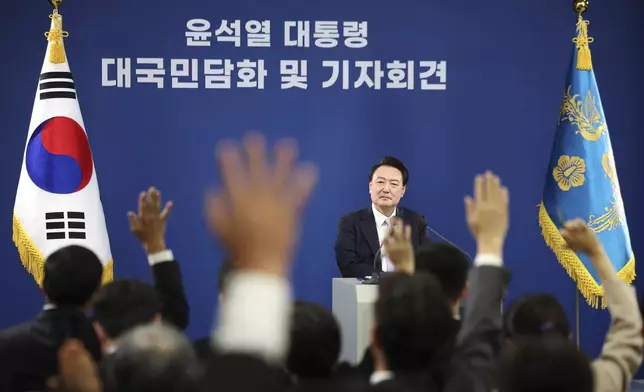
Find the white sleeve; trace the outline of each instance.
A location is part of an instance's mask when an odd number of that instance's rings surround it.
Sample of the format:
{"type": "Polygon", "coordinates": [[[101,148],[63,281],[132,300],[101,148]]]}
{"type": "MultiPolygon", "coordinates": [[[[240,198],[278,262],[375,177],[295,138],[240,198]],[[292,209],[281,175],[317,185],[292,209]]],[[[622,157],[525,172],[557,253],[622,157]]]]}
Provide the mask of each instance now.
{"type": "Polygon", "coordinates": [[[490,266],[503,267],[503,260],[498,255],[489,253],[484,253],[480,254],[477,254],[474,261],[475,266],[490,266]]]}
{"type": "Polygon", "coordinates": [[[238,352],[258,355],[268,361],[282,361],[286,356],[288,348],[292,307],[292,297],[290,284],[287,279],[270,275],[252,272],[237,272],[230,277],[227,283],[219,314],[219,325],[212,337],[213,343],[220,352],[238,352]]]}

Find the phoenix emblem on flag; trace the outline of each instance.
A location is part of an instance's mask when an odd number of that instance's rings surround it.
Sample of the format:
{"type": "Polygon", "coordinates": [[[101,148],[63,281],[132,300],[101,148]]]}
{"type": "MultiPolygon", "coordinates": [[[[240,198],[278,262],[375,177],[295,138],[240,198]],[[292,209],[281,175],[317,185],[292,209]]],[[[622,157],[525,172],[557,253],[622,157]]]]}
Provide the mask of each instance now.
{"type": "Polygon", "coordinates": [[[600,233],[604,231],[612,231],[620,227],[625,220],[625,214],[615,167],[614,159],[612,151],[607,151],[602,158],[602,167],[611,184],[613,192],[613,197],[610,203],[610,207],[604,207],[604,213],[597,217],[590,215],[588,224],[596,233],[600,233]]]}
{"type": "Polygon", "coordinates": [[[579,94],[570,95],[571,86],[568,86],[564,96],[562,105],[560,109],[560,114],[559,123],[562,121],[568,121],[577,127],[576,133],[580,133],[587,141],[598,141],[607,129],[606,125],[599,110],[598,110],[595,98],[589,89],[583,101],[579,94]]]}

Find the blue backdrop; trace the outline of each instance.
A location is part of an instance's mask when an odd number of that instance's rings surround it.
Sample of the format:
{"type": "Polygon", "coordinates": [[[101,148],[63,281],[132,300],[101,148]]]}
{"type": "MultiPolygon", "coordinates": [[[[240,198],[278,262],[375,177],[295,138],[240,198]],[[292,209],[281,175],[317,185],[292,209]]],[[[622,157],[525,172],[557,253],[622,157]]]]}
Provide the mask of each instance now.
{"type": "MultiPolygon", "coordinates": [[[[574,319],[574,286],[540,236],[537,215],[577,20],[568,0],[545,0],[537,2],[401,0],[395,4],[362,0],[303,3],[293,0],[217,2],[203,0],[82,2],[67,0],[63,7],[64,27],[70,34],[66,46],[95,160],[115,263],[116,276],[150,277],[143,251],[128,230],[126,211],[135,208],[138,192],[153,184],[176,203],[168,233],[168,243],[180,258],[192,312],[189,336],[202,337],[211,325],[216,299],[216,277],[222,251],[205,228],[202,212],[204,190],[217,181],[213,165],[213,145],[224,137],[239,137],[249,129],[261,129],[272,139],[289,135],[299,140],[302,157],[320,163],[321,180],[307,213],[293,279],[298,297],[330,305],[330,279],[337,275],[333,249],[338,219],[344,213],[368,205],[367,175],[370,166],[386,153],[402,157],[412,173],[404,204],[427,215],[429,224],[471,252],[475,250],[464,222],[462,197],[471,190],[474,174],[489,168],[499,173],[511,189],[512,217],[506,260],[515,273],[510,297],[541,289],[556,294],[574,319]],[[237,62],[263,60],[267,74],[262,88],[237,86],[239,68],[233,67],[231,89],[206,88],[206,74],[221,68],[215,59],[237,62]],[[193,18],[209,20],[211,32],[219,28],[222,19],[241,21],[241,46],[211,38],[211,46],[186,46],[186,23],[193,18]],[[298,44],[298,22],[285,37],[285,21],[309,21],[312,36],[317,21],[339,22],[341,40],[336,48],[319,48],[311,36],[310,47],[285,46],[285,38],[298,44]],[[197,60],[198,88],[172,88],[172,59],[197,60]],[[387,63],[414,61],[414,89],[389,89],[387,63]],[[446,89],[421,90],[421,61],[446,62],[446,89]],[[380,89],[353,85],[360,75],[356,61],[380,61],[385,74],[380,89]],[[281,89],[281,78],[292,64],[280,60],[307,60],[307,88],[281,89]],[[161,59],[165,70],[164,86],[137,81],[136,69],[151,68],[136,62],[141,58],[161,59]],[[271,47],[249,47],[245,26],[249,20],[270,21],[271,47]],[[352,31],[351,21],[368,23],[367,47],[352,48],[345,46],[343,26],[352,31]],[[341,76],[332,87],[322,87],[333,71],[323,61],[349,61],[349,89],[343,89],[341,76]]],[[[11,212],[36,85],[45,50],[50,8],[45,0],[5,3],[1,25],[3,131],[0,135],[1,154],[0,224],[0,328],[31,318],[42,306],[41,292],[21,265],[11,239],[11,212]]],[[[635,254],[644,251],[644,207],[637,202],[644,198],[641,176],[643,136],[640,127],[644,26],[644,3],[628,0],[593,2],[588,14],[594,64],[611,136],[635,254]]],[[[582,302],[582,346],[592,355],[599,349],[608,320],[607,312],[592,310],[582,302]]],[[[192,60],[185,69],[175,60],[175,70],[192,69],[192,60]]],[[[192,74],[177,79],[182,82],[192,82],[192,74]]],[[[429,83],[442,81],[434,74],[429,83]]]]}

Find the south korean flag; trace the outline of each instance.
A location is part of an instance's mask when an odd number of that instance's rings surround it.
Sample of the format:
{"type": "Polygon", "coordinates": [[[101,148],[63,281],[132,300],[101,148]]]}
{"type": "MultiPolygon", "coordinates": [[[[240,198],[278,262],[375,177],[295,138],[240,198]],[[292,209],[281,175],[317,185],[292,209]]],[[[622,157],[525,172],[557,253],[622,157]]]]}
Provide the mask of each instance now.
{"type": "Polygon", "coordinates": [[[113,276],[113,262],[94,163],[77,97],[77,91],[64,49],[63,38],[67,35],[62,29],[62,16],[54,10],[48,37],[48,45],[38,83],[17,190],[13,218],[13,240],[18,250],[22,263],[40,285],[43,277],[43,268],[46,257],[60,248],[70,245],[81,245],[94,251],[104,265],[103,282],[109,282],[113,276]]]}

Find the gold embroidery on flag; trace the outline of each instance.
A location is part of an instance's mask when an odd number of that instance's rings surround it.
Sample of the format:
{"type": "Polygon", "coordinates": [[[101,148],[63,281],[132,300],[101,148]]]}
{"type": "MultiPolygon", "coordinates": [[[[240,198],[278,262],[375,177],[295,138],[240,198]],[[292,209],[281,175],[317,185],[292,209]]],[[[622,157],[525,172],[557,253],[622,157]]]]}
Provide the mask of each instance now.
{"type": "Polygon", "coordinates": [[[560,116],[558,121],[558,125],[563,121],[568,121],[577,127],[576,134],[581,134],[584,139],[594,142],[600,139],[602,135],[606,133],[607,127],[598,109],[595,98],[589,89],[587,92],[584,100],[582,100],[579,94],[570,95],[571,86],[569,86],[565,92],[560,110],[560,116]]]}

